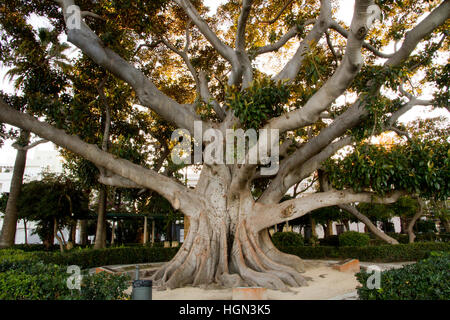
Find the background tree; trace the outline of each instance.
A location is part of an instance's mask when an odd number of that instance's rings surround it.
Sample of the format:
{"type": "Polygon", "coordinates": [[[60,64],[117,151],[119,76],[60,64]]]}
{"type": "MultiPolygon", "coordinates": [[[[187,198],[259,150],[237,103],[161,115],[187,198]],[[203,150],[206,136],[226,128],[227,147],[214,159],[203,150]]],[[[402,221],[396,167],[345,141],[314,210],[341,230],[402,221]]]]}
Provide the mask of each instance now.
{"type": "MultiPolygon", "coordinates": [[[[6,7],[0,18],[3,29],[3,40],[10,41],[11,45],[6,48],[2,55],[2,64],[12,67],[7,73],[7,77],[14,79],[16,89],[21,91],[20,95],[14,96],[8,96],[0,92],[2,97],[18,110],[31,114],[41,115],[47,106],[55,108],[61,103],[54,100],[58,98],[64,99],[64,87],[66,83],[66,79],[62,72],[69,68],[64,52],[68,45],[62,45],[56,40],[57,34],[41,28],[36,33],[27,23],[24,15],[17,13],[13,14],[6,7]]],[[[20,132],[9,131],[8,133],[0,132],[1,137],[16,140],[13,146],[17,149],[17,153],[11,183],[11,187],[0,237],[0,247],[8,247],[14,244],[17,221],[17,200],[20,194],[26,162],[26,158],[28,150],[48,140],[30,141],[31,135],[29,131],[21,129],[20,132]]]]}
{"type": "MultiPolygon", "coordinates": [[[[139,105],[150,110],[175,127],[187,129],[194,136],[195,121],[201,122],[203,131],[214,128],[225,137],[226,129],[251,128],[278,129],[281,144],[268,144],[273,156],[278,145],[280,150],[279,168],[257,199],[252,195],[253,181],[262,175],[268,163],[261,158],[257,164],[231,164],[211,163],[203,165],[197,186],[192,189],[159,172],[118,157],[58,128],[16,110],[0,100],[0,121],[28,130],[90,161],[111,173],[107,179],[100,177],[102,183],[123,187],[147,188],[167,199],[174,208],[190,218],[191,227],[180,251],[152,277],[157,285],[171,288],[190,284],[197,286],[217,283],[225,286],[254,285],[277,289],[304,284],[302,259],[278,251],[270,240],[267,228],[300,217],[313,210],[328,206],[361,202],[390,203],[412,190],[422,197],[445,199],[448,195],[448,156],[439,145],[414,143],[390,153],[402,158],[398,165],[409,169],[406,177],[396,173],[406,171],[386,168],[382,150],[361,141],[389,130],[397,130],[397,119],[414,106],[446,107],[445,67],[435,56],[448,49],[447,34],[450,2],[356,0],[351,24],[348,28],[334,17],[335,4],[328,0],[299,2],[294,1],[273,18],[273,8],[280,8],[280,3],[246,0],[239,2],[230,1],[220,7],[216,17],[205,17],[206,9],[201,2],[184,0],[123,2],[58,0],[54,2],[44,1],[33,10],[51,18],[55,25],[66,23],[68,40],[93,61],[130,86],[139,105]],[[368,182],[347,179],[328,169],[333,189],[282,201],[289,189],[318,170],[323,162],[345,146],[354,143],[356,149],[378,154],[375,172],[369,173],[368,182]],[[286,64],[273,75],[264,74],[255,61],[264,53],[277,51],[295,37],[297,48],[286,64]],[[113,50],[107,36],[95,32],[100,23],[113,23],[122,29],[124,44],[121,49],[113,50]],[[418,83],[437,84],[433,100],[420,99],[414,85],[418,83]],[[141,43],[131,52],[126,40],[131,35],[141,43]],[[392,53],[383,52],[391,42],[403,43],[392,53]],[[347,94],[357,98],[341,104],[337,99],[347,94]],[[73,18],[81,18],[79,27],[72,28],[73,18]],[[83,9],[72,17],[75,3],[83,9]],[[423,70],[426,78],[412,79],[423,70]],[[383,24],[376,22],[382,12],[385,20],[383,24]],[[408,175],[413,168],[417,169],[414,178],[408,175]],[[261,23],[267,32],[259,32],[261,23]],[[183,93],[174,97],[174,90],[183,93]],[[263,23],[274,19],[275,23],[263,23]]],[[[28,1],[13,1],[19,11],[27,9],[28,1]]],[[[354,152],[351,156],[360,163],[371,160],[354,152]]],[[[367,175],[361,171],[348,176],[367,175]]],[[[260,132],[260,141],[267,137],[260,132]]]]}
{"type": "Polygon", "coordinates": [[[37,222],[35,233],[39,235],[45,246],[49,248],[53,243],[55,236],[59,239],[61,251],[67,243],[62,232],[66,227],[70,228],[79,218],[86,218],[89,213],[88,206],[88,200],[77,184],[63,176],[59,176],[52,174],[45,174],[41,180],[32,181],[24,184],[22,188],[22,192],[19,197],[17,203],[19,218],[37,222]]]}

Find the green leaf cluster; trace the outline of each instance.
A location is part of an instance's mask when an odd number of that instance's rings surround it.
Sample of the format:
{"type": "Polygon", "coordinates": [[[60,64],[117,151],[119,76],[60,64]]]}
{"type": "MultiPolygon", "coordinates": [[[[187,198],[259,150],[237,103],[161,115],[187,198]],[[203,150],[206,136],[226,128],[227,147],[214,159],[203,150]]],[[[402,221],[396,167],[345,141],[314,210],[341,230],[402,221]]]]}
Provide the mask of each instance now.
{"type": "Polygon", "coordinates": [[[367,285],[368,279],[372,275],[364,271],[357,274],[356,276],[362,287],[358,288],[358,294],[361,300],[450,300],[450,252],[437,252],[431,254],[431,257],[413,264],[405,266],[399,269],[393,269],[381,272],[381,281],[380,288],[369,289],[367,285]]]}
{"type": "Polygon", "coordinates": [[[362,233],[355,231],[348,231],[339,235],[339,246],[363,247],[369,245],[370,238],[368,234],[362,233]]]}
{"type": "Polygon", "coordinates": [[[262,77],[254,80],[251,86],[245,89],[240,91],[234,86],[227,88],[226,95],[226,105],[235,112],[234,113],[239,119],[243,127],[246,129],[252,128],[257,129],[261,127],[270,119],[281,115],[284,110],[283,106],[288,102],[290,95],[289,86],[281,82],[276,83],[272,80],[266,77],[262,77]]]}
{"type": "Polygon", "coordinates": [[[449,143],[445,141],[427,141],[411,140],[410,142],[386,147],[364,143],[357,146],[353,152],[342,159],[329,159],[325,163],[332,184],[338,189],[348,187],[360,192],[366,190],[372,190],[381,196],[393,190],[404,190],[411,194],[417,194],[424,198],[446,199],[450,194],[450,162],[449,157],[450,153],[449,143]]]}

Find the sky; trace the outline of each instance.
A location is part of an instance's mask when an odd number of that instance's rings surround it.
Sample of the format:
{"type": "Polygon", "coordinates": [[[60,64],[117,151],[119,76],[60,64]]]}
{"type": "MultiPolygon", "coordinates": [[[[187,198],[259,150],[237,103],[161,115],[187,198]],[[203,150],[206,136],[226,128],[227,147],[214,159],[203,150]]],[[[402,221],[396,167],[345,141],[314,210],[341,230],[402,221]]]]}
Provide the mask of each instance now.
{"type": "MultiPolygon", "coordinates": [[[[441,109],[432,110],[421,107],[415,107],[399,119],[402,122],[407,122],[417,118],[434,117],[441,115],[443,115],[450,119],[449,113],[441,109]]],[[[353,12],[354,0],[340,0],[340,7],[335,16],[349,26],[351,21],[353,12]]],[[[16,153],[15,149],[11,146],[12,142],[6,141],[4,145],[0,150],[0,165],[10,165],[14,163],[16,153]]],[[[5,92],[10,93],[14,93],[14,89],[12,85],[5,77],[6,71],[8,70],[0,65],[0,77],[1,89],[5,92]]],[[[56,150],[54,143],[49,142],[38,146],[29,151],[29,157],[32,158],[37,150],[56,150]]],[[[205,4],[211,9],[210,13],[211,15],[215,13],[218,6],[227,1],[223,0],[205,0],[205,4]]],[[[30,20],[34,27],[49,27],[45,20],[35,17],[30,20]]],[[[261,67],[265,64],[270,65],[270,54],[266,55],[262,55],[257,62],[261,67]]],[[[425,92],[422,97],[426,99],[430,97],[425,92]]],[[[270,71],[270,67],[262,68],[266,72],[270,71]]],[[[392,48],[387,47],[386,51],[393,50],[393,45],[392,48]]],[[[341,100],[346,99],[342,95],[341,100]]],[[[292,49],[295,50],[296,46],[292,49]]]]}

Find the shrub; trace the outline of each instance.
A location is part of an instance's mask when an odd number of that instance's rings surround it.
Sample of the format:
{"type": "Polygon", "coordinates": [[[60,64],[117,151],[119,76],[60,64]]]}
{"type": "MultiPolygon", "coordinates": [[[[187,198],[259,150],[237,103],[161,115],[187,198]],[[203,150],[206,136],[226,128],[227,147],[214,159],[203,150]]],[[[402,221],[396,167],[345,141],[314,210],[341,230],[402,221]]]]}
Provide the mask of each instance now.
{"type": "Polygon", "coordinates": [[[114,275],[102,273],[91,275],[84,273],[81,284],[81,290],[72,290],[67,287],[67,281],[69,274],[66,272],[67,268],[53,264],[48,264],[38,261],[22,260],[22,263],[15,264],[8,270],[0,273],[0,299],[4,300],[98,300],[121,299],[127,298],[123,291],[128,287],[129,276],[124,275],[114,275]]]}
{"type": "Polygon", "coordinates": [[[339,239],[338,235],[334,235],[321,239],[319,239],[319,244],[322,246],[338,246],[339,244],[339,239]]]}
{"type": "Polygon", "coordinates": [[[359,259],[360,261],[383,262],[417,261],[428,257],[432,251],[450,251],[450,243],[438,242],[431,242],[429,243],[419,243],[377,246],[355,247],[335,247],[327,246],[307,247],[309,246],[284,247],[278,246],[278,249],[286,253],[296,255],[304,259],[350,259],[348,258],[359,259]]]}
{"type": "Polygon", "coordinates": [[[405,266],[400,269],[393,269],[381,272],[381,281],[379,289],[371,289],[367,288],[367,281],[371,274],[364,271],[356,274],[357,279],[363,286],[357,289],[360,299],[365,300],[450,300],[450,252],[442,252],[440,253],[431,253],[431,257],[414,264],[405,266]]]}
{"type": "Polygon", "coordinates": [[[348,246],[359,247],[368,246],[369,244],[370,239],[369,235],[362,233],[354,231],[348,231],[339,235],[339,246],[348,246]]]}
{"type": "Polygon", "coordinates": [[[436,225],[434,221],[428,220],[418,220],[416,223],[416,227],[418,231],[418,232],[427,233],[432,233],[437,232],[436,225]]]}
{"type": "Polygon", "coordinates": [[[272,239],[273,243],[277,246],[303,246],[304,244],[304,240],[302,236],[300,234],[292,232],[277,232],[272,235],[272,239]]]}
{"type": "Polygon", "coordinates": [[[102,249],[92,249],[88,248],[84,249],[78,248],[64,253],[56,252],[35,251],[31,252],[25,252],[21,250],[11,249],[0,249],[0,273],[16,266],[19,266],[23,264],[27,265],[36,261],[41,261],[45,263],[54,264],[63,266],[76,265],[83,269],[101,266],[119,264],[128,264],[154,262],[163,262],[171,260],[177,252],[179,248],[175,248],[147,247],[142,246],[138,247],[122,247],[102,249]]]}
{"type": "Polygon", "coordinates": [[[375,246],[386,245],[387,243],[386,241],[379,239],[370,239],[369,244],[371,246],[375,246]]]}
{"type": "Polygon", "coordinates": [[[407,234],[393,233],[385,233],[389,236],[395,239],[400,243],[406,244],[409,243],[409,236],[407,234]]]}

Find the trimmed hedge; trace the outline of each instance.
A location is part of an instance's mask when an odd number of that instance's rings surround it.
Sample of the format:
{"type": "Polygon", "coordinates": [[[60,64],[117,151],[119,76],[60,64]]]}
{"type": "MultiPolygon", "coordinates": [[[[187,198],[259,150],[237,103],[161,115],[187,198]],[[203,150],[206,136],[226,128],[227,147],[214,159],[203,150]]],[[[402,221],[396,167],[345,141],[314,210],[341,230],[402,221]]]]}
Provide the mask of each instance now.
{"type": "Polygon", "coordinates": [[[429,258],[410,265],[405,266],[399,269],[393,269],[381,272],[380,277],[380,287],[371,289],[367,287],[369,278],[372,274],[364,271],[356,274],[357,279],[363,286],[357,289],[360,300],[450,300],[450,252],[435,253],[433,252],[429,258]]]}
{"type": "Polygon", "coordinates": [[[129,275],[115,275],[104,273],[105,272],[91,275],[84,273],[80,284],[80,290],[72,290],[68,288],[67,283],[68,277],[67,268],[53,264],[46,264],[40,261],[24,261],[16,264],[9,269],[0,273],[0,300],[107,300],[128,299],[128,295],[123,292],[128,287],[130,279],[129,275]]]}
{"type": "Polygon", "coordinates": [[[339,236],[337,235],[333,235],[331,236],[327,236],[329,237],[319,239],[319,242],[320,246],[339,246],[339,236]]]}
{"type": "MultiPolygon", "coordinates": [[[[0,272],[4,272],[17,265],[30,264],[36,261],[41,261],[48,264],[54,264],[64,266],[73,265],[77,265],[82,269],[108,265],[159,262],[166,262],[173,258],[178,250],[178,248],[141,247],[120,247],[116,248],[102,249],[97,250],[91,249],[76,249],[65,253],[53,252],[25,252],[20,250],[8,249],[0,249],[0,272]]],[[[361,261],[386,262],[415,261],[423,259],[428,257],[431,251],[450,251],[450,243],[438,242],[433,242],[429,243],[420,243],[376,246],[356,247],[343,247],[321,246],[312,247],[308,246],[278,246],[281,251],[298,256],[305,259],[342,259],[355,258],[361,261]]]]}
{"type": "Polygon", "coordinates": [[[304,244],[304,240],[301,234],[292,232],[277,232],[272,235],[272,240],[275,246],[303,246],[304,244]]]}
{"type": "Polygon", "coordinates": [[[280,250],[286,253],[296,255],[304,259],[344,259],[353,258],[361,261],[386,262],[417,261],[428,257],[431,251],[450,251],[450,243],[438,242],[432,242],[428,243],[419,243],[377,246],[355,247],[338,247],[324,246],[310,247],[306,246],[300,247],[279,247],[280,250]]]}
{"type": "MultiPolygon", "coordinates": [[[[0,300],[107,300],[126,299],[129,297],[123,292],[129,285],[130,278],[126,275],[112,275],[105,273],[101,273],[90,275],[85,271],[81,283],[81,290],[70,290],[67,286],[68,273],[66,265],[71,264],[69,259],[63,263],[57,264],[49,257],[57,257],[58,253],[40,252],[26,252],[22,250],[12,249],[2,249],[0,252],[0,300]]],[[[61,260],[68,256],[59,254],[61,260]]],[[[80,264],[81,268],[86,265],[80,264]]]]}
{"type": "Polygon", "coordinates": [[[339,238],[339,246],[348,246],[359,247],[368,246],[369,244],[370,238],[368,234],[362,233],[355,231],[348,231],[339,235],[338,240],[339,238]]]}
{"type": "Polygon", "coordinates": [[[43,252],[35,253],[36,257],[46,263],[52,263],[60,265],[78,265],[81,269],[108,265],[123,264],[145,263],[150,262],[163,262],[171,260],[175,255],[179,248],[161,248],[157,247],[153,248],[149,247],[116,247],[118,248],[96,249],[84,249],[74,250],[63,253],[56,252],[52,253],[43,252]]]}

